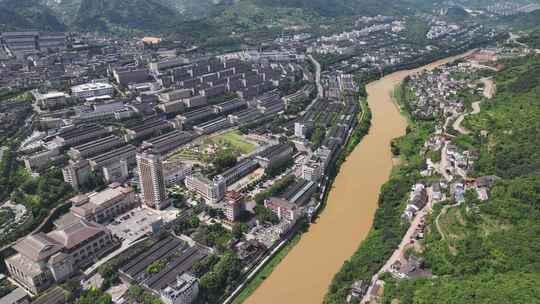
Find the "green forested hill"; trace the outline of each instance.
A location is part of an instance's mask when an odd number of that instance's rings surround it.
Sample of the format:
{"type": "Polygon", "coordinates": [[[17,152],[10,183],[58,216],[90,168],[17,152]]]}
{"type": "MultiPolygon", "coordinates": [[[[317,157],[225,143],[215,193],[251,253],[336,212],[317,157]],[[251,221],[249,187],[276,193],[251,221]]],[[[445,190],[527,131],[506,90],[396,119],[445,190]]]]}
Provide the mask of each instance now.
{"type": "Polygon", "coordinates": [[[0,11],[0,24],[14,28],[44,28],[59,29],[66,27],[71,30],[110,32],[126,31],[159,32],[176,32],[193,29],[192,24],[207,24],[230,31],[251,31],[266,27],[297,25],[325,18],[358,15],[391,15],[410,14],[418,9],[419,0],[60,0],[0,0],[0,7],[8,9],[0,11]]]}
{"type": "Polygon", "coordinates": [[[465,123],[468,129],[475,131],[465,141],[480,149],[480,158],[477,165],[477,175],[495,174],[503,179],[495,185],[487,202],[479,202],[473,194],[468,195],[466,203],[449,211],[441,218],[442,228],[449,237],[442,239],[433,222],[426,238],[423,256],[427,267],[431,268],[436,277],[429,279],[407,280],[398,283],[389,279],[385,287],[384,303],[393,303],[397,299],[401,304],[448,303],[456,304],[481,303],[540,303],[540,174],[540,99],[540,56],[505,61],[505,69],[496,75],[497,93],[496,98],[482,104],[481,114],[469,116],[465,123]],[[486,131],[488,136],[480,135],[486,131]]]}
{"type": "Polygon", "coordinates": [[[36,0],[0,0],[0,30],[11,30],[24,28],[57,31],[65,30],[65,25],[56,17],[53,11],[36,0]]]}
{"type": "Polygon", "coordinates": [[[112,31],[116,29],[122,29],[129,28],[145,30],[150,30],[160,28],[165,30],[179,18],[179,14],[174,10],[164,5],[156,0],[83,0],[78,10],[75,25],[79,29],[87,31],[112,31]]]}
{"type": "Polygon", "coordinates": [[[532,12],[519,14],[502,18],[500,21],[504,24],[506,24],[516,30],[520,30],[529,31],[535,29],[540,29],[540,10],[536,10],[532,12]]]}

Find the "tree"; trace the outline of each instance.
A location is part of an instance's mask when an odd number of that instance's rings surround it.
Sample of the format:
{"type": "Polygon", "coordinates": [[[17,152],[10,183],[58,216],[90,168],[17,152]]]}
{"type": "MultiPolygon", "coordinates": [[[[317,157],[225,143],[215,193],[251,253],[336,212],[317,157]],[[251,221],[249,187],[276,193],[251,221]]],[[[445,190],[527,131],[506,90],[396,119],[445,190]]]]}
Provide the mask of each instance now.
{"type": "Polygon", "coordinates": [[[236,239],[241,239],[243,235],[243,231],[241,225],[237,223],[233,226],[232,233],[233,237],[236,239]]]}
{"type": "Polygon", "coordinates": [[[262,222],[269,222],[275,224],[279,223],[279,219],[277,215],[269,209],[261,205],[257,205],[254,210],[256,215],[257,220],[261,221],[262,222]]]}
{"type": "Polygon", "coordinates": [[[217,153],[214,157],[212,163],[218,173],[222,172],[232,167],[237,164],[237,159],[236,157],[231,150],[227,149],[228,150],[222,150],[217,153]]]}
{"type": "Polygon", "coordinates": [[[175,199],[174,200],[173,203],[174,207],[178,208],[180,209],[185,207],[186,205],[186,200],[185,196],[181,193],[176,193],[178,192],[171,194],[171,198],[175,199]]]}
{"type": "Polygon", "coordinates": [[[200,282],[200,289],[201,287],[200,297],[202,297],[201,302],[216,303],[224,293],[230,292],[230,289],[239,278],[241,273],[241,265],[240,261],[232,251],[226,251],[217,264],[213,267],[212,271],[208,272],[201,277],[200,282]]]}
{"type": "Polygon", "coordinates": [[[200,226],[200,221],[197,216],[194,215],[190,217],[185,217],[181,219],[177,222],[173,228],[175,233],[180,234],[184,234],[188,231],[195,229],[200,226]]]}
{"type": "Polygon", "coordinates": [[[112,299],[110,295],[108,294],[92,288],[92,289],[84,291],[81,297],[80,298],[76,300],[75,304],[110,304],[112,303],[112,299]]]}

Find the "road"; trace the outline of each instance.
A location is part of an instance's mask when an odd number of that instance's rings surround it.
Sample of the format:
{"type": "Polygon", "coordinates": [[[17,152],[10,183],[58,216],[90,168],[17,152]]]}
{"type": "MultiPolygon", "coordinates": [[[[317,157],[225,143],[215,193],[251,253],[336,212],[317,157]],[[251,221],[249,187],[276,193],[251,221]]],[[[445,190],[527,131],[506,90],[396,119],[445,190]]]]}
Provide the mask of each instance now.
{"type": "Polygon", "coordinates": [[[317,97],[311,101],[311,103],[301,112],[300,113],[301,116],[304,116],[315,103],[324,96],[324,91],[323,87],[321,83],[321,67],[319,63],[311,56],[313,55],[308,55],[308,57],[312,62],[315,66],[316,70],[315,82],[317,89],[317,97]]]}
{"type": "MultiPolygon", "coordinates": [[[[477,101],[472,103],[472,111],[469,113],[464,113],[459,116],[453,124],[453,128],[460,133],[465,135],[470,133],[470,131],[461,126],[462,122],[467,115],[474,115],[480,113],[481,109],[480,106],[481,101],[477,101]]],[[[482,78],[481,80],[484,84],[483,96],[488,99],[490,99],[494,96],[495,92],[495,84],[491,78],[482,78]]]]}
{"type": "Polygon", "coordinates": [[[444,177],[446,181],[450,181],[453,179],[451,175],[450,176],[446,170],[446,169],[449,165],[447,154],[447,149],[448,141],[446,141],[441,151],[441,160],[438,165],[438,172],[444,177]]]}
{"type": "Polygon", "coordinates": [[[495,94],[496,90],[496,87],[494,82],[492,78],[491,77],[489,78],[482,78],[481,81],[483,82],[484,86],[483,94],[487,99],[491,99],[495,94]]]}
{"type": "Polygon", "coordinates": [[[453,128],[460,133],[466,135],[470,133],[470,131],[461,126],[461,124],[466,116],[470,115],[474,115],[479,113],[481,109],[480,108],[480,101],[477,101],[472,103],[472,108],[473,110],[469,113],[464,113],[459,116],[453,124],[453,128]]]}
{"type": "Polygon", "coordinates": [[[373,288],[381,275],[386,272],[390,271],[392,265],[397,261],[404,262],[404,253],[411,240],[413,235],[418,228],[422,222],[432,210],[433,203],[431,190],[429,187],[428,192],[428,201],[425,207],[416,214],[401,242],[398,247],[393,253],[392,255],[378,272],[373,276],[371,280],[371,284],[363,298],[361,303],[367,303],[368,300],[373,288]]]}
{"type": "Polygon", "coordinates": [[[481,69],[486,69],[491,70],[496,72],[500,70],[494,67],[478,63],[471,63],[471,67],[473,67],[481,69]]]}
{"type": "Polygon", "coordinates": [[[460,206],[462,203],[463,202],[458,202],[458,203],[451,205],[447,205],[443,207],[443,208],[437,217],[435,221],[437,230],[440,235],[442,240],[445,240],[446,237],[445,234],[444,234],[439,222],[441,216],[447,213],[448,209],[460,206]]]}
{"type": "Polygon", "coordinates": [[[511,32],[509,32],[509,36],[510,36],[508,40],[509,43],[514,43],[523,47],[527,48],[530,47],[526,44],[518,41],[518,40],[520,37],[520,36],[511,32]]]}
{"type": "Polygon", "coordinates": [[[315,80],[317,88],[317,98],[323,98],[324,93],[323,88],[321,82],[321,67],[319,63],[315,60],[311,54],[307,56],[312,62],[315,66],[316,70],[315,80]]]}

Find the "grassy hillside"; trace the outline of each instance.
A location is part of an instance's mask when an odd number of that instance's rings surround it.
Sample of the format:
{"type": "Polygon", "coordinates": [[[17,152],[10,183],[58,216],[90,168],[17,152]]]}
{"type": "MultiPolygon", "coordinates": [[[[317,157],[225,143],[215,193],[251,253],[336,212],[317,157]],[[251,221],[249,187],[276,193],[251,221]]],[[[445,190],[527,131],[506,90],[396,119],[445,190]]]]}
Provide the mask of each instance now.
{"type": "Polygon", "coordinates": [[[480,203],[473,194],[468,195],[464,205],[452,209],[441,217],[440,222],[446,238],[442,238],[435,226],[431,224],[425,242],[424,258],[426,266],[432,269],[435,277],[430,279],[406,280],[399,283],[389,279],[385,287],[384,303],[475,303],[540,303],[540,257],[538,253],[540,249],[540,189],[540,134],[540,104],[537,99],[540,94],[540,56],[505,61],[505,70],[496,75],[497,97],[482,105],[482,113],[468,117],[464,124],[473,132],[466,141],[480,149],[480,158],[477,164],[477,175],[494,174],[502,178],[491,191],[490,200],[480,203]],[[487,131],[487,137],[481,136],[481,131],[487,131]]]}

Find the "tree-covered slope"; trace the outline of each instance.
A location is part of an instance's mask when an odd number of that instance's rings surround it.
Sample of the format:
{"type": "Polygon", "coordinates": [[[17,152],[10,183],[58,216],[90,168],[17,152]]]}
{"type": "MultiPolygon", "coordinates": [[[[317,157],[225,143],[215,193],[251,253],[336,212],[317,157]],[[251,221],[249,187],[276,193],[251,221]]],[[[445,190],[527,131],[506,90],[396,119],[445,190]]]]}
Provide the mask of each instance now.
{"type": "Polygon", "coordinates": [[[28,28],[32,27],[60,29],[65,25],[72,30],[111,32],[120,31],[173,32],[183,31],[185,24],[190,22],[210,24],[229,30],[251,30],[261,27],[287,26],[296,22],[300,24],[322,18],[358,15],[389,15],[410,14],[419,8],[417,0],[221,0],[59,0],[0,0],[2,7],[8,9],[0,11],[0,23],[16,28],[28,28]]]}
{"type": "Polygon", "coordinates": [[[56,16],[53,11],[36,0],[0,0],[0,30],[13,30],[25,28],[30,29],[35,29],[56,31],[60,31],[65,29],[64,25],[56,16]]]}
{"type": "Polygon", "coordinates": [[[540,29],[540,10],[536,10],[528,13],[523,13],[502,18],[500,21],[503,24],[505,24],[515,30],[520,30],[529,31],[535,29],[540,29]]]}
{"type": "MultiPolygon", "coordinates": [[[[496,74],[497,94],[495,98],[482,104],[482,113],[467,117],[464,125],[474,132],[461,140],[469,145],[481,150],[476,169],[476,175],[494,174],[502,178],[491,191],[489,200],[480,203],[471,192],[463,205],[449,209],[440,219],[441,227],[446,237],[442,238],[434,222],[430,224],[421,255],[425,260],[425,266],[431,268],[435,277],[396,282],[389,278],[385,287],[384,303],[398,302],[402,304],[445,303],[540,303],[540,228],[540,133],[540,101],[540,55],[505,61],[505,69],[496,74]]],[[[440,210],[435,209],[434,218],[440,210]]]]}
{"type": "Polygon", "coordinates": [[[417,1],[401,0],[398,1],[394,0],[257,0],[257,4],[262,7],[271,7],[296,8],[315,13],[321,16],[330,17],[359,14],[368,16],[373,15],[387,15],[406,14],[408,9],[418,8],[417,1]]]}
{"type": "Polygon", "coordinates": [[[123,29],[147,30],[160,29],[167,30],[180,16],[176,11],[156,0],[83,0],[78,11],[75,26],[79,29],[87,31],[111,31],[123,29]]]}

